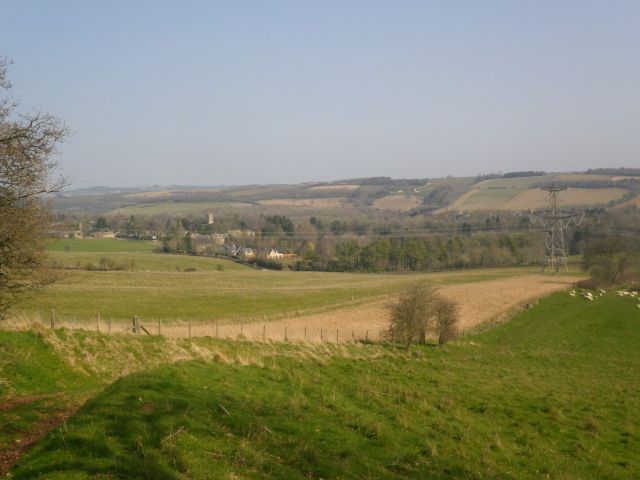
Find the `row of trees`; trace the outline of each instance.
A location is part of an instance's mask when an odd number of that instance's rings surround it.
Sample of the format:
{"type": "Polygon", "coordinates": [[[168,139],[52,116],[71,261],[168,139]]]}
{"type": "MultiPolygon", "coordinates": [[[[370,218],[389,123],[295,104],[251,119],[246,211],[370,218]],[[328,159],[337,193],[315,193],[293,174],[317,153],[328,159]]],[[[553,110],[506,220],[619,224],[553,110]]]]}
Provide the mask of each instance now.
{"type": "Polygon", "coordinates": [[[400,271],[421,271],[454,268],[489,267],[521,265],[530,265],[539,262],[542,254],[541,243],[533,235],[519,234],[485,234],[467,237],[458,235],[451,237],[436,235],[427,237],[378,239],[363,243],[356,240],[347,240],[335,244],[328,257],[322,255],[314,248],[307,249],[301,261],[296,264],[296,268],[300,270],[359,271],[377,272],[400,271]]]}

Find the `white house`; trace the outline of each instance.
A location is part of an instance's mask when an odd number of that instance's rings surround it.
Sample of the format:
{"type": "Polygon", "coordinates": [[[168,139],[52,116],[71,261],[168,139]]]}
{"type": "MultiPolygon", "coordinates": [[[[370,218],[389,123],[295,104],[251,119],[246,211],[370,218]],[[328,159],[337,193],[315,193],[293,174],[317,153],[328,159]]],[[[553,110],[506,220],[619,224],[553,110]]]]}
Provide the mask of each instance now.
{"type": "Polygon", "coordinates": [[[282,259],[284,256],[284,254],[277,251],[278,250],[272,249],[271,249],[267,255],[267,258],[272,259],[282,259]]]}

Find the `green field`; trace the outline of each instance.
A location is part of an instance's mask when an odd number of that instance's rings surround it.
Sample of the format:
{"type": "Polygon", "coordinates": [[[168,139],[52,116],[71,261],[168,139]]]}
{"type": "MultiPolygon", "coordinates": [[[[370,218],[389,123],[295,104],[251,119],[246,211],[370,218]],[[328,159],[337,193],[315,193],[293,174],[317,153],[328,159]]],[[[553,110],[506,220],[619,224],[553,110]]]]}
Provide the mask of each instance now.
{"type": "MultiPolygon", "coordinates": [[[[490,269],[409,275],[395,274],[357,274],[255,270],[223,260],[193,257],[149,255],[148,262],[136,255],[128,254],[126,258],[135,260],[136,268],[146,265],[156,265],[158,270],[108,271],[62,271],[60,280],[21,305],[15,314],[38,320],[48,320],[51,309],[55,308],[58,318],[93,321],[99,312],[103,319],[110,315],[117,319],[129,319],[134,315],[146,318],[208,320],[244,317],[248,319],[288,312],[329,307],[368,297],[378,296],[396,292],[415,281],[425,281],[438,285],[503,278],[536,272],[537,269],[520,268],[490,269]],[[183,270],[186,265],[193,265],[198,269],[194,272],[177,271],[177,266],[183,270]],[[222,265],[223,270],[219,271],[216,265],[222,265]]],[[[73,265],[80,259],[75,253],[70,261],[73,265]]]]}
{"type": "Polygon", "coordinates": [[[275,271],[259,270],[228,260],[206,257],[152,253],[153,244],[140,242],[105,239],[101,240],[70,240],[55,244],[51,255],[60,267],[59,280],[20,305],[14,312],[17,317],[47,323],[53,308],[59,321],[87,322],[93,326],[98,313],[105,320],[109,315],[116,321],[130,320],[134,314],[144,319],[190,319],[195,321],[218,320],[223,322],[238,318],[264,320],[264,316],[286,315],[310,310],[331,309],[356,301],[397,292],[412,282],[423,281],[436,285],[442,285],[504,278],[537,272],[537,268],[511,268],[462,270],[417,274],[375,274],[275,271]],[[97,266],[103,257],[123,267],[124,271],[88,271],[87,265],[97,266]]]}
{"type": "Polygon", "coordinates": [[[151,242],[124,239],[92,238],[84,239],[62,239],[53,241],[48,248],[51,252],[101,252],[105,253],[118,252],[141,253],[149,253],[158,248],[159,244],[151,242]]]}
{"type": "Polygon", "coordinates": [[[11,449],[22,431],[35,428],[41,420],[63,408],[61,398],[72,406],[91,396],[78,413],[25,454],[14,468],[11,479],[138,478],[142,479],[285,478],[484,478],[635,479],[640,475],[640,327],[637,300],[608,294],[592,303],[562,293],[553,295],[494,330],[459,341],[443,349],[420,345],[407,350],[391,345],[328,345],[258,344],[201,339],[175,341],[159,338],[105,337],[85,332],[1,333],[0,340],[6,359],[0,366],[0,395],[54,394],[0,412],[0,440],[11,449]],[[102,388],[120,371],[141,370],[102,388]],[[174,357],[192,360],[162,367],[174,357]]]}

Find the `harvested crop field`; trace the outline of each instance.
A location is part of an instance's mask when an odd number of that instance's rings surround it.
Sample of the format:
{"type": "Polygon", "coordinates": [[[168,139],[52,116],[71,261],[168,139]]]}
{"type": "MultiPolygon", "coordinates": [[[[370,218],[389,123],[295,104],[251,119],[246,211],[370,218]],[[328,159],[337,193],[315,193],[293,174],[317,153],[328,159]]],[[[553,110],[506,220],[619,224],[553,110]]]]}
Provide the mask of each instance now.
{"type": "Polygon", "coordinates": [[[422,201],[420,198],[414,195],[403,195],[390,195],[378,199],[373,202],[373,207],[376,209],[385,210],[408,211],[421,205],[422,201]]]}
{"type": "MultiPolygon", "coordinates": [[[[345,341],[366,339],[375,341],[380,339],[380,332],[386,329],[388,323],[386,306],[392,298],[351,306],[338,310],[261,323],[227,324],[217,326],[209,324],[193,324],[191,331],[192,336],[217,336],[227,338],[237,338],[241,336],[250,340],[286,340],[299,341],[345,341]]],[[[539,274],[512,278],[443,286],[438,289],[444,296],[456,302],[459,306],[460,321],[459,328],[464,331],[473,329],[481,325],[502,320],[515,310],[542,297],[567,288],[576,281],[576,277],[568,276],[553,276],[539,274]]],[[[183,337],[188,335],[187,324],[163,327],[162,333],[167,336],[183,337]]]]}
{"type": "Polygon", "coordinates": [[[256,203],[265,206],[276,206],[299,207],[333,208],[342,206],[344,198],[340,197],[338,198],[310,199],[279,199],[261,200],[256,203]]]}

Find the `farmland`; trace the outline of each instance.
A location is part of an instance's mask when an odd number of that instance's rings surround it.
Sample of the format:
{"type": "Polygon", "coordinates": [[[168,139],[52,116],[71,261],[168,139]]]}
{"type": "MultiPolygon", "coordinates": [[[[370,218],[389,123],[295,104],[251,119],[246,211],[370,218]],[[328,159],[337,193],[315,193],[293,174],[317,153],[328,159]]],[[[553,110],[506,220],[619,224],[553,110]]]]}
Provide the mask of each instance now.
{"type": "Polygon", "coordinates": [[[16,446],[22,431],[33,429],[48,417],[64,418],[80,408],[64,425],[26,451],[12,471],[12,478],[94,478],[123,475],[129,478],[426,478],[636,478],[640,472],[640,421],[635,413],[640,407],[637,373],[640,364],[637,301],[609,293],[592,303],[560,292],[491,331],[462,339],[445,349],[417,346],[407,351],[390,345],[351,345],[230,342],[201,338],[190,341],[159,338],[107,337],[88,332],[2,332],[2,344],[14,353],[2,368],[5,395],[31,396],[29,401],[1,411],[4,426],[0,438],[16,446]],[[129,373],[105,389],[101,388],[121,373],[129,373]]]}
{"type": "Polygon", "coordinates": [[[389,295],[416,281],[424,281],[437,285],[445,285],[519,276],[534,273],[535,269],[526,268],[484,269],[407,275],[403,274],[346,274],[342,273],[269,271],[254,269],[228,260],[181,255],[156,254],[151,252],[153,245],[149,243],[104,239],[100,240],[66,240],[53,245],[53,255],[58,265],[66,267],[60,274],[60,280],[35,297],[25,302],[18,313],[19,317],[44,322],[48,321],[51,309],[55,308],[58,320],[93,323],[97,315],[129,321],[134,314],[146,319],[181,320],[190,319],[195,321],[216,320],[227,324],[235,319],[264,320],[265,316],[277,317],[330,310],[389,295]],[[86,265],[98,265],[102,257],[127,268],[122,271],[86,271],[86,265]]]}

